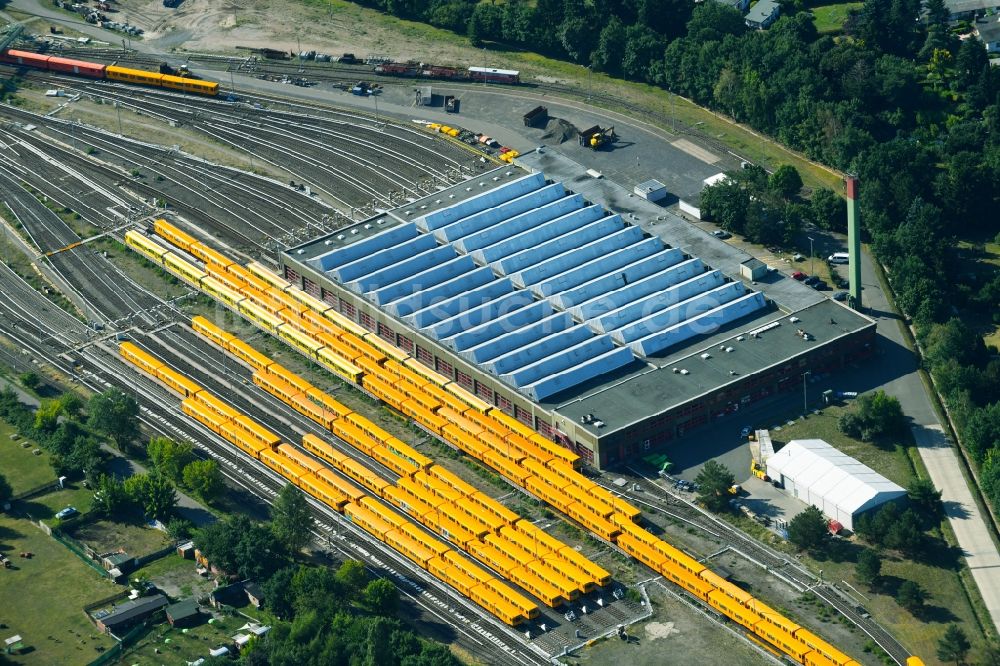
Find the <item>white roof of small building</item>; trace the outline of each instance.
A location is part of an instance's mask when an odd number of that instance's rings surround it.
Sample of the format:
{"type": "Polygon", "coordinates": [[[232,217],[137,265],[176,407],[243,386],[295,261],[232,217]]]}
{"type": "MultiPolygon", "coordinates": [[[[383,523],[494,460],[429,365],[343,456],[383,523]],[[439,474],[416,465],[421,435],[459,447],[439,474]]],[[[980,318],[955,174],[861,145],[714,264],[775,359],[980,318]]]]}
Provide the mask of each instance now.
{"type": "Polygon", "coordinates": [[[767,460],[767,474],[773,478],[783,476],[794,481],[797,486],[808,488],[811,496],[821,497],[828,506],[835,506],[847,515],[854,515],[907,494],[904,489],[855,459],[841,452],[825,441],[817,439],[792,441],[767,460]]]}

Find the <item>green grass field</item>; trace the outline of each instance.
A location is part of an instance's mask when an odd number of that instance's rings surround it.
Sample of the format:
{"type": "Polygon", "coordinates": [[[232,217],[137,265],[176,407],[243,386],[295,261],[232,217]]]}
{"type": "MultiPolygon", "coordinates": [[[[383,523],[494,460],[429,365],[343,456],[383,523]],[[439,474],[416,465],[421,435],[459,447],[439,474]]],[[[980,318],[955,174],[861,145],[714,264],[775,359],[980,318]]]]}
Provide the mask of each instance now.
{"type": "Polygon", "coordinates": [[[152,628],[145,638],[139,641],[133,650],[127,653],[125,663],[136,664],[181,664],[194,661],[201,657],[209,658],[209,650],[231,643],[230,639],[248,620],[240,616],[215,618],[210,625],[208,619],[212,617],[203,607],[204,621],[199,625],[186,630],[174,629],[165,623],[152,628]]]}
{"type": "Polygon", "coordinates": [[[11,440],[10,435],[16,431],[6,422],[0,421],[0,471],[10,485],[14,495],[36,487],[47,482],[56,482],[56,475],[49,462],[48,454],[35,455],[31,452],[39,447],[33,441],[30,447],[25,448],[21,445],[26,441],[31,441],[26,439],[11,440]]]}
{"type": "Polygon", "coordinates": [[[24,518],[0,513],[0,546],[12,560],[15,568],[0,571],[0,622],[5,623],[4,638],[19,633],[24,639],[24,645],[32,651],[11,658],[15,664],[87,664],[112,645],[113,640],[97,631],[83,613],[84,606],[115,593],[119,588],[82,562],[67,549],[24,518]],[[18,557],[18,552],[34,552],[34,557],[29,560],[18,557]]]}
{"type": "Polygon", "coordinates": [[[848,2],[814,7],[811,10],[814,17],[814,23],[818,32],[822,34],[838,34],[842,32],[844,24],[852,10],[856,10],[860,9],[863,3],[859,2],[848,2]]]}
{"type": "MultiPolygon", "coordinates": [[[[822,569],[827,581],[846,581],[867,597],[863,602],[866,608],[906,646],[922,657],[928,665],[940,663],[933,658],[938,640],[950,623],[959,623],[975,643],[982,644],[983,637],[976,622],[976,618],[957,569],[958,557],[946,548],[934,549],[923,563],[887,555],[883,562],[882,586],[871,592],[855,578],[853,560],[860,548],[852,544],[847,549],[848,561],[816,560],[804,556],[814,570],[822,569]],[[918,619],[899,607],[894,598],[895,591],[904,580],[914,580],[931,593],[926,615],[918,619]]],[[[846,408],[831,407],[772,434],[774,441],[784,444],[793,439],[820,438],[832,444],[839,450],[855,458],[904,488],[916,476],[904,445],[883,448],[848,437],[839,431],[836,421],[846,408]]]]}

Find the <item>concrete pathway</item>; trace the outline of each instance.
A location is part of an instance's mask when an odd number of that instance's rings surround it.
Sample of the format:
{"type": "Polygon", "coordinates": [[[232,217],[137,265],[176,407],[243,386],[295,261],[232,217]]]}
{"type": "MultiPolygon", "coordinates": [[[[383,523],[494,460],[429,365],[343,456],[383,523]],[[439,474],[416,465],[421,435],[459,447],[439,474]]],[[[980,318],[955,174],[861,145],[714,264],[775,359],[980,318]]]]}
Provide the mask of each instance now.
{"type": "Polygon", "coordinates": [[[945,513],[995,626],[1000,632],[1000,553],[990,535],[990,527],[975,502],[962,469],[962,463],[956,450],[948,442],[924,385],[917,371],[916,357],[908,348],[898,320],[888,315],[892,311],[887,299],[875,277],[871,256],[863,254],[862,268],[864,289],[862,299],[864,305],[881,315],[878,325],[879,334],[906,350],[906,354],[900,354],[896,362],[906,366],[897,369],[900,375],[883,386],[884,390],[899,399],[905,415],[911,419],[911,428],[920,456],[936,488],[941,491],[945,513]]]}

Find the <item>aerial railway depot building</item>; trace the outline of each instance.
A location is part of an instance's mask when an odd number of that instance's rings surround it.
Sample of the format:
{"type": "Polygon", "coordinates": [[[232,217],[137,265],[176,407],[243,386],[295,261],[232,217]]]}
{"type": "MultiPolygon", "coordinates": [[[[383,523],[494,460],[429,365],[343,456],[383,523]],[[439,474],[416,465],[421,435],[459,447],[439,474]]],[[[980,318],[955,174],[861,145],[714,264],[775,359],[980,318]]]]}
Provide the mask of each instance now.
{"type": "Polygon", "coordinates": [[[872,353],[875,340],[875,322],[774,271],[756,283],[741,276],[740,266],[749,256],[610,182],[586,177],[584,167],[548,152],[520,157],[521,166],[505,166],[286,251],[281,258],[284,276],[430,368],[578,454],[595,467],[604,468],[663,445],[712,420],[733,414],[764,398],[801,389],[805,373],[829,372],[872,353]]]}

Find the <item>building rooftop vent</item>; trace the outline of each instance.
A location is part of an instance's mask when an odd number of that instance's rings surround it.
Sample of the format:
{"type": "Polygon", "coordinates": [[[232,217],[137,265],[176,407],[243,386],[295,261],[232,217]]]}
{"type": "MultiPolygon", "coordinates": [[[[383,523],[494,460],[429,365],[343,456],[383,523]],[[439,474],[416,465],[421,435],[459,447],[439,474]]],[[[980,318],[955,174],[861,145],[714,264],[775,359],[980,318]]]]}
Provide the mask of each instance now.
{"type": "Polygon", "coordinates": [[[710,359],[712,355],[707,352],[701,354],[701,358],[704,360],[710,359]]]}
{"type": "Polygon", "coordinates": [[[343,240],[345,239],[345,235],[343,234],[339,234],[337,237],[338,240],[343,240]]]}
{"type": "Polygon", "coordinates": [[[679,372],[682,375],[686,375],[690,374],[688,370],[686,369],[680,369],[679,372]]]}
{"type": "Polygon", "coordinates": [[[372,227],[373,226],[369,223],[367,223],[363,226],[366,230],[370,230],[372,227]]]}
{"type": "Polygon", "coordinates": [[[795,316],[791,316],[793,317],[790,317],[789,322],[795,324],[793,323],[798,323],[800,320],[801,319],[795,316]]]}
{"type": "Polygon", "coordinates": [[[725,352],[728,353],[732,353],[734,350],[734,348],[730,346],[729,346],[725,348],[725,352]]]}
{"type": "Polygon", "coordinates": [[[359,233],[359,230],[356,228],[352,229],[351,228],[350,233],[353,235],[355,235],[359,233]]]}

